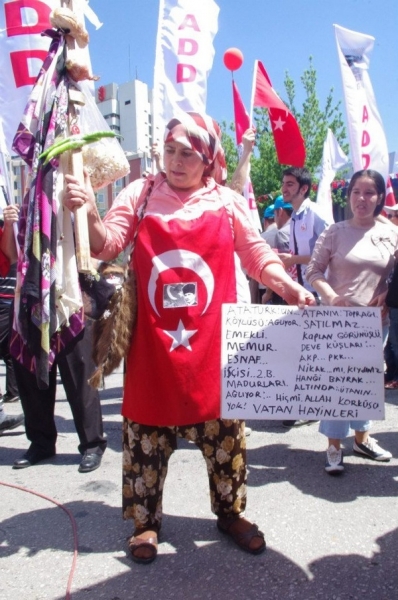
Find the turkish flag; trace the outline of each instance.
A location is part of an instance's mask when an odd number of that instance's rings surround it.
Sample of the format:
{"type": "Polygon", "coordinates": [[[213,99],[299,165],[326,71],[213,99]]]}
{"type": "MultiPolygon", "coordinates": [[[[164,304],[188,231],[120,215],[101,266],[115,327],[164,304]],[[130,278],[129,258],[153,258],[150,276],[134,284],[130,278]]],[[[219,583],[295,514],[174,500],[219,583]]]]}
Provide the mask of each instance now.
{"type": "Polygon", "coordinates": [[[255,76],[253,94],[253,107],[268,108],[278,160],[280,164],[298,167],[303,167],[305,163],[306,154],[304,141],[298,125],[294,117],[279,97],[273,88],[271,82],[265,69],[260,61],[255,61],[255,76]]]}
{"type": "MultiPolygon", "coordinates": [[[[242,137],[244,133],[250,126],[250,118],[246,110],[235,82],[232,82],[233,92],[234,113],[235,119],[236,143],[239,148],[242,143],[242,137]]],[[[254,225],[258,231],[262,231],[261,223],[255,199],[254,192],[251,181],[249,171],[250,173],[250,167],[243,190],[243,194],[248,203],[249,209],[254,225]]],[[[238,147],[238,154],[240,155],[238,147]]]]}
{"type": "Polygon", "coordinates": [[[387,180],[386,193],[385,206],[395,206],[396,202],[392,186],[391,179],[389,176],[387,180]]]}
{"type": "Polygon", "coordinates": [[[235,120],[236,141],[237,145],[242,144],[242,137],[244,133],[250,126],[250,119],[244,105],[237,87],[234,81],[232,81],[233,93],[234,114],[235,120]]]}

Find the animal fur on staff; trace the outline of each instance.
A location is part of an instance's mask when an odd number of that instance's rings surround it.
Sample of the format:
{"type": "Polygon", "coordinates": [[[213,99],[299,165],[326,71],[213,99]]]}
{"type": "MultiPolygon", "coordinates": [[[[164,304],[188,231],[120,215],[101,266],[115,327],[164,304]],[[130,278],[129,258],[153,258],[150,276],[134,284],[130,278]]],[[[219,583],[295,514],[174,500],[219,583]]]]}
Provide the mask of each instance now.
{"type": "MultiPolygon", "coordinates": [[[[137,314],[137,296],[135,274],[131,269],[128,273],[123,285],[115,292],[110,301],[108,309],[100,319],[94,322],[93,331],[93,359],[97,367],[89,382],[92,386],[97,388],[103,383],[103,379],[119,366],[122,360],[126,357],[130,347],[133,330],[137,314]]],[[[155,181],[154,177],[149,175],[139,200],[140,208],[138,216],[138,223],[142,220],[155,181]],[[141,205],[140,200],[144,199],[141,205]]],[[[120,275],[120,267],[108,263],[100,265],[99,272],[105,277],[109,275],[120,275]]],[[[138,224],[137,225],[131,248],[131,256],[133,252],[138,231],[138,224]]]]}
{"type": "Polygon", "coordinates": [[[103,384],[103,379],[114,371],[126,356],[131,344],[131,339],[137,311],[137,302],[135,278],[134,273],[130,271],[124,283],[115,293],[111,299],[108,308],[100,319],[94,322],[93,331],[93,359],[97,367],[89,381],[91,387],[98,388],[103,384]]]}

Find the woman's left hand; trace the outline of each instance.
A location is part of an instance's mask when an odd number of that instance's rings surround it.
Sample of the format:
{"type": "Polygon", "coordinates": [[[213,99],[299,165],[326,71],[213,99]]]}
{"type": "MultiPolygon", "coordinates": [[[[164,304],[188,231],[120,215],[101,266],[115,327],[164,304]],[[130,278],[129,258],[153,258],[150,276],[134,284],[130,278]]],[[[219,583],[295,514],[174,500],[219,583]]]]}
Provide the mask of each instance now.
{"type": "Polygon", "coordinates": [[[284,284],[282,293],[278,292],[285,300],[289,305],[296,305],[301,309],[307,306],[312,306],[316,305],[316,300],[312,293],[308,291],[301,285],[291,280],[291,284],[289,285],[284,284]]]}
{"type": "Polygon", "coordinates": [[[385,303],[386,298],[387,294],[387,291],[386,291],[374,297],[371,301],[368,306],[382,307],[385,303]]]}
{"type": "Polygon", "coordinates": [[[269,287],[279,295],[290,305],[296,305],[300,308],[303,308],[307,305],[311,306],[316,305],[316,301],[312,293],[308,292],[305,288],[293,280],[286,272],[282,265],[277,263],[269,263],[263,270],[261,277],[261,282],[267,287],[269,287]]]}
{"type": "Polygon", "coordinates": [[[382,309],[382,318],[386,317],[388,313],[388,308],[385,303],[386,298],[387,294],[387,291],[380,294],[373,298],[373,299],[369,304],[368,306],[381,307],[382,309]]]}

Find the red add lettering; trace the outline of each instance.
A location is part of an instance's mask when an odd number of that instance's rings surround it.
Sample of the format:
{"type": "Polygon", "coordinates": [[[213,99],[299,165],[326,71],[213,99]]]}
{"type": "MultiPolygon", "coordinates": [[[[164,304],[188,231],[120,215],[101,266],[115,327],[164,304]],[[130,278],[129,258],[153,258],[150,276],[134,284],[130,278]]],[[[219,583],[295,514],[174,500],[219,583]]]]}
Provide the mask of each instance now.
{"type": "Polygon", "coordinates": [[[197,53],[198,51],[199,46],[197,41],[193,39],[187,38],[181,38],[180,40],[179,38],[178,50],[177,54],[180,55],[184,55],[191,56],[197,53]]]}
{"type": "MultiPolygon", "coordinates": [[[[363,130],[362,135],[361,145],[363,148],[369,145],[371,141],[370,135],[367,130],[363,130]]],[[[362,163],[363,169],[368,169],[370,164],[371,158],[369,154],[362,153],[362,163]]],[[[362,115],[362,123],[365,123],[369,121],[369,115],[368,110],[366,105],[364,105],[362,115]]]]}
{"type": "Polygon", "coordinates": [[[196,68],[192,65],[179,63],[177,66],[177,71],[176,75],[177,83],[185,83],[194,81],[197,73],[196,68]]]}
{"type": "Polygon", "coordinates": [[[190,27],[196,31],[200,32],[200,29],[196,20],[195,16],[191,14],[187,14],[178,29],[180,30],[186,28],[190,27]]]}
{"type": "Polygon", "coordinates": [[[369,168],[370,162],[370,155],[368,154],[362,154],[362,158],[363,168],[364,170],[369,168]]]}
{"type": "Polygon", "coordinates": [[[6,28],[8,37],[32,34],[39,34],[45,29],[50,27],[50,17],[51,9],[49,5],[39,0],[16,0],[12,2],[6,2],[4,5],[6,28]],[[24,25],[22,19],[22,9],[30,9],[35,12],[37,16],[37,22],[33,25],[24,25]]]}
{"type": "Polygon", "coordinates": [[[369,133],[365,130],[362,133],[362,139],[361,143],[362,147],[369,145],[370,141],[370,137],[369,133]]]}
{"type": "MultiPolygon", "coordinates": [[[[177,63],[176,79],[177,83],[187,83],[192,82],[196,79],[197,71],[193,65],[189,64],[177,63]]],[[[196,40],[189,38],[180,38],[178,44],[178,54],[181,55],[192,56],[198,53],[199,46],[196,40]]],[[[200,33],[200,30],[195,17],[191,14],[187,14],[178,28],[180,30],[187,28],[191,28],[200,33]]]]}
{"type": "Polygon", "coordinates": [[[34,84],[38,74],[31,75],[29,68],[29,61],[36,58],[42,64],[48,53],[47,51],[38,49],[36,50],[23,50],[10,53],[11,64],[14,76],[15,84],[17,88],[34,84]]]}

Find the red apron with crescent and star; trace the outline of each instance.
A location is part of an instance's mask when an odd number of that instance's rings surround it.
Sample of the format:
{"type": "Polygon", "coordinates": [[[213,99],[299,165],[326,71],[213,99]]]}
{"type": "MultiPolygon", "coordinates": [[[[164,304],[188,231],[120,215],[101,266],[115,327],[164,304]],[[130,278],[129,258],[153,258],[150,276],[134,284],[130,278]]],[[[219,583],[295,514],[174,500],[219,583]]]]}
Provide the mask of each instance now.
{"type": "Polygon", "coordinates": [[[137,281],[138,315],[127,362],[122,414],[126,417],[140,424],[164,426],[185,425],[202,422],[220,417],[221,341],[221,303],[233,303],[237,301],[233,235],[226,210],[223,206],[216,210],[206,210],[190,220],[148,213],[140,222],[133,255],[133,263],[137,281]]]}

